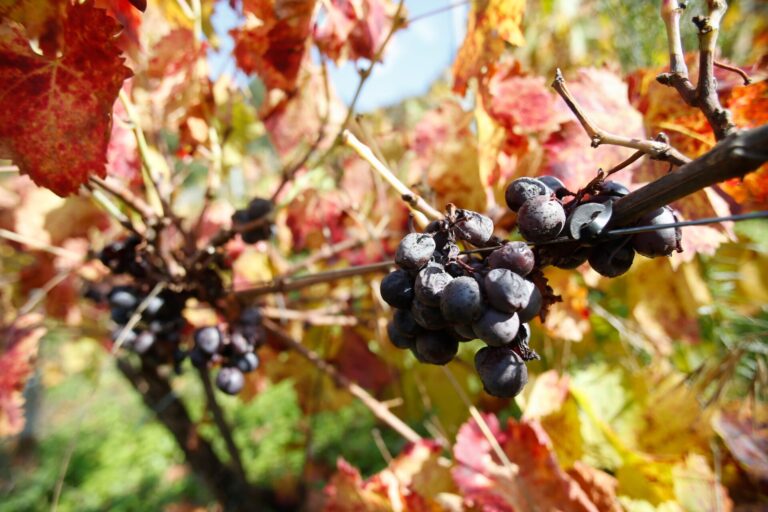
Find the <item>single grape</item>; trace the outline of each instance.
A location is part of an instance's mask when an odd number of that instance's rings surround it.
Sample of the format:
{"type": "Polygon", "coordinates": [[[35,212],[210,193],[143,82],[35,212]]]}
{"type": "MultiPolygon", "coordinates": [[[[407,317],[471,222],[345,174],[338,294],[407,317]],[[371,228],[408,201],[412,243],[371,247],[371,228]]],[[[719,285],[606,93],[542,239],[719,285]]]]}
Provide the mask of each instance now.
{"type": "Polygon", "coordinates": [[[216,377],[216,386],[222,391],[231,395],[235,395],[241,391],[245,382],[244,374],[239,368],[233,367],[222,367],[219,371],[216,377]]]}
{"type": "Polygon", "coordinates": [[[440,298],[440,310],[443,317],[451,323],[460,324],[472,323],[480,314],[482,310],[482,296],[479,284],[473,277],[463,276],[451,281],[444,289],[440,298]]]}
{"type": "MultiPolygon", "coordinates": [[[[664,256],[668,256],[676,250],[680,250],[680,244],[682,236],[681,228],[665,228],[633,235],[632,240],[633,248],[640,254],[650,258],[664,256]]],[[[637,222],[639,226],[670,224],[678,221],[673,209],[667,206],[656,210],[645,215],[637,222]]]]}
{"type": "Polygon", "coordinates": [[[413,281],[410,275],[406,271],[398,269],[390,273],[382,279],[380,286],[380,292],[383,300],[393,307],[403,309],[409,309],[414,299],[414,290],[413,281]]]}
{"type": "Polygon", "coordinates": [[[570,193],[562,181],[558,178],[554,176],[550,175],[542,175],[535,178],[541,182],[554,192],[557,197],[561,199],[570,193]]]}
{"type": "Polygon", "coordinates": [[[558,236],[563,229],[566,219],[565,212],[560,202],[548,196],[536,196],[525,202],[520,208],[518,212],[517,222],[520,233],[527,241],[538,243],[551,240],[558,236]]]}
{"type": "Polygon", "coordinates": [[[409,310],[396,309],[393,318],[393,324],[399,332],[408,337],[413,337],[419,334],[423,331],[422,327],[418,324],[409,310]]]}
{"type": "Polygon", "coordinates": [[[443,365],[451,361],[458,351],[458,341],[448,331],[443,330],[439,331],[427,331],[417,336],[412,350],[417,359],[421,362],[430,364],[443,365]]]}
{"type": "Polygon", "coordinates": [[[540,196],[549,197],[553,191],[542,182],[534,178],[527,177],[523,177],[514,180],[508,185],[505,194],[505,199],[508,206],[512,211],[517,212],[526,201],[534,197],[540,196]]]}
{"type": "Polygon", "coordinates": [[[440,330],[448,326],[448,322],[442,315],[440,308],[427,305],[417,300],[414,300],[411,307],[410,311],[418,325],[426,329],[431,330],[440,330]]]}
{"type": "Polygon", "coordinates": [[[403,238],[398,246],[395,257],[396,264],[405,270],[416,271],[425,265],[431,258],[436,248],[435,242],[432,236],[418,233],[409,233],[403,238]]]}
{"type": "Polygon", "coordinates": [[[155,296],[148,301],[147,305],[142,314],[144,318],[153,318],[158,316],[165,304],[165,300],[159,296],[155,296]]]}
{"type": "Polygon", "coordinates": [[[493,234],[494,226],[493,222],[489,217],[470,210],[459,210],[457,215],[458,219],[453,228],[457,238],[467,241],[476,246],[482,246],[490,239],[493,234]]]}
{"type": "Polygon", "coordinates": [[[253,326],[260,325],[262,321],[262,315],[260,311],[257,307],[247,307],[242,309],[238,318],[239,324],[246,326],[253,326]]]}
{"type": "Polygon", "coordinates": [[[206,365],[211,355],[201,350],[199,347],[195,346],[189,352],[189,356],[191,364],[196,367],[201,368],[206,365]]]}
{"type": "Polygon", "coordinates": [[[471,325],[476,336],[492,346],[500,346],[508,344],[514,339],[518,332],[520,323],[517,314],[501,312],[492,308],[486,308],[481,317],[471,325]]]}
{"type": "Polygon", "coordinates": [[[528,380],[527,368],[521,357],[510,347],[484,347],[476,353],[474,361],[476,370],[483,384],[485,391],[493,396],[510,398],[516,396],[522,391],[528,380]]]}
{"type": "Polygon", "coordinates": [[[229,338],[230,344],[232,350],[235,354],[242,355],[248,353],[253,350],[253,345],[249,342],[245,335],[239,330],[233,330],[229,338]]]}
{"type": "Polygon", "coordinates": [[[99,260],[106,266],[116,274],[126,273],[130,270],[131,264],[135,259],[136,255],[136,248],[140,242],[140,238],[136,236],[132,236],[121,240],[116,241],[104,247],[99,254],[99,260]]]}
{"type": "Polygon", "coordinates": [[[616,197],[622,197],[628,195],[630,192],[628,188],[624,185],[618,182],[609,180],[603,182],[599,195],[611,196],[616,197]]]}
{"type": "Polygon", "coordinates": [[[541,309],[542,303],[542,295],[538,288],[530,281],[526,281],[526,286],[530,289],[527,305],[517,313],[519,320],[522,323],[530,321],[538,315],[541,309]]]}
{"type": "Polygon", "coordinates": [[[245,210],[249,216],[250,220],[255,220],[261,218],[265,216],[271,212],[273,208],[273,204],[270,200],[262,198],[256,197],[250,201],[246,209],[245,210]]]}
{"type": "Polygon", "coordinates": [[[248,244],[254,244],[260,241],[268,240],[272,234],[272,226],[268,224],[265,224],[241,233],[241,237],[243,241],[248,244]]]}
{"type": "Polygon", "coordinates": [[[127,324],[131,317],[133,313],[133,309],[117,308],[112,308],[110,312],[111,318],[115,323],[119,325],[123,325],[127,324]]]}
{"type": "Polygon", "coordinates": [[[507,269],[501,268],[497,268],[490,271],[486,276],[484,280],[484,287],[486,296],[489,303],[497,310],[508,313],[514,313],[526,307],[530,298],[532,284],[517,274],[507,269]]]}
{"type": "Polygon", "coordinates": [[[535,257],[533,252],[525,242],[515,241],[503,245],[489,255],[486,261],[488,265],[491,269],[500,268],[505,268],[510,270],[521,276],[526,276],[532,271],[535,265],[535,257]]]}
{"type": "Polygon", "coordinates": [[[135,352],[139,354],[143,354],[147,352],[154,344],[156,340],[155,336],[152,332],[146,331],[142,331],[135,339],[132,344],[132,348],[135,352]]]}
{"type": "Polygon", "coordinates": [[[209,326],[195,330],[194,337],[195,345],[203,351],[211,355],[217,352],[222,342],[222,334],[218,327],[214,326],[209,326]]]}
{"type": "Polygon", "coordinates": [[[626,238],[608,242],[596,246],[589,258],[589,263],[594,270],[600,274],[607,277],[616,277],[625,273],[629,270],[633,262],[635,252],[631,245],[626,238]]]}
{"type": "Polygon", "coordinates": [[[420,270],[416,277],[414,289],[416,299],[428,305],[436,307],[440,305],[440,297],[443,290],[453,279],[451,275],[445,272],[442,265],[431,262],[426,266],[420,270]]]}
{"type": "Polygon", "coordinates": [[[587,261],[592,251],[592,247],[583,245],[579,242],[563,243],[540,246],[538,254],[542,261],[553,265],[562,269],[575,269],[587,261]]]}
{"type": "Polygon", "coordinates": [[[111,307],[128,310],[134,309],[140,303],[138,292],[135,288],[128,286],[117,286],[108,294],[108,302],[111,307]]]}
{"type": "Polygon", "coordinates": [[[399,331],[397,327],[394,322],[389,322],[387,325],[387,333],[391,343],[396,347],[402,349],[408,349],[413,347],[414,343],[414,337],[406,335],[399,331]]]}
{"type": "Polygon", "coordinates": [[[473,340],[477,338],[472,328],[471,324],[453,324],[452,328],[458,336],[460,341],[469,341],[473,340]]]}
{"type": "Polygon", "coordinates": [[[251,352],[247,352],[235,360],[236,366],[244,373],[248,373],[254,371],[259,365],[259,361],[258,357],[255,353],[251,352]]]}

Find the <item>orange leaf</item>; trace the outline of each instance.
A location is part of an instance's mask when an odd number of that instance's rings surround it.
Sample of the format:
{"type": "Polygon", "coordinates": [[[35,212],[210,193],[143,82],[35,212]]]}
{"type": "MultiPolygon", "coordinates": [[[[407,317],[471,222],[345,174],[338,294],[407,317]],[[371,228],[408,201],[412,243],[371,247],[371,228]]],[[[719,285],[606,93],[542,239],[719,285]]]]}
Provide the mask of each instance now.
{"type": "Polygon", "coordinates": [[[34,368],[33,363],[37,354],[39,342],[45,332],[45,328],[39,326],[42,319],[38,314],[30,314],[18,318],[14,324],[1,329],[3,344],[0,354],[0,437],[17,434],[22,430],[24,423],[22,408],[24,404],[23,389],[34,368]]]}
{"type": "Polygon", "coordinates": [[[245,0],[242,5],[246,20],[243,27],[230,31],[235,42],[234,54],[239,67],[247,73],[257,73],[268,89],[276,88],[290,91],[294,89],[306,48],[306,41],[310,33],[310,25],[316,0],[277,0],[273,2],[265,0],[245,0]]]}
{"type": "Polygon", "coordinates": [[[103,11],[88,3],[70,6],[65,20],[61,56],[50,58],[34,53],[21,27],[16,23],[4,21],[0,28],[0,156],[9,157],[40,186],[45,186],[59,195],[71,194],[92,175],[105,176],[106,153],[110,135],[112,106],[123,81],[132,74],[125,66],[113,39],[119,30],[119,25],[103,11]]]}
{"type": "Polygon", "coordinates": [[[521,27],[525,6],[525,0],[476,0],[468,17],[468,23],[466,36],[459,50],[452,69],[454,80],[453,90],[461,95],[465,94],[468,82],[472,77],[476,78],[485,74],[503,52],[506,43],[516,46],[523,46],[525,42],[521,27]]]}

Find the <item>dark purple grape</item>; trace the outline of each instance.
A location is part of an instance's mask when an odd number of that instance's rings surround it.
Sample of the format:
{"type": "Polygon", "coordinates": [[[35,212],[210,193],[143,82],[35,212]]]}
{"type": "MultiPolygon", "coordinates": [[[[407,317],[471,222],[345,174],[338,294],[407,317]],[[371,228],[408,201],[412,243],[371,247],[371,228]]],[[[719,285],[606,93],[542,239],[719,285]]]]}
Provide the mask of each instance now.
{"type": "Polygon", "coordinates": [[[508,185],[505,194],[506,202],[511,211],[517,212],[526,201],[534,197],[540,196],[549,197],[553,191],[542,182],[534,178],[523,177],[514,180],[508,185]]]}
{"type": "Polygon", "coordinates": [[[502,268],[498,268],[490,271],[486,276],[484,280],[484,289],[488,302],[497,310],[508,313],[514,313],[526,307],[530,298],[532,284],[517,274],[507,269],[502,268]]]}
{"type": "Polygon", "coordinates": [[[492,346],[500,346],[508,344],[514,339],[518,332],[520,323],[517,314],[501,312],[492,308],[487,308],[480,318],[471,325],[476,336],[492,346]]]}
{"type": "Polygon", "coordinates": [[[594,270],[600,274],[607,277],[616,277],[625,273],[629,270],[633,262],[635,252],[628,240],[623,239],[613,241],[604,243],[595,247],[589,258],[589,263],[594,270]]]}
{"type": "Polygon", "coordinates": [[[118,325],[123,325],[127,324],[131,317],[133,313],[133,309],[117,308],[112,308],[110,312],[111,319],[118,325]]]}
{"type": "Polygon", "coordinates": [[[457,238],[467,241],[476,246],[482,246],[490,239],[493,234],[494,226],[493,221],[488,217],[473,211],[467,210],[459,210],[457,215],[458,219],[453,228],[457,238]]]}
{"type": "Polygon", "coordinates": [[[137,290],[133,287],[129,286],[117,286],[108,294],[108,302],[111,307],[114,308],[129,310],[133,310],[138,305],[140,301],[137,290]]]}
{"type": "Polygon", "coordinates": [[[560,179],[554,176],[548,175],[542,175],[535,178],[541,182],[554,192],[554,193],[560,199],[571,193],[568,190],[560,179]]]}
{"type": "Polygon", "coordinates": [[[520,322],[522,323],[530,321],[538,315],[541,309],[542,303],[542,295],[538,288],[530,281],[526,281],[526,285],[529,287],[530,291],[527,305],[517,313],[520,322]]]}
{"type": "Polygon", "coordinates": [[[241,237],[243,241],[247,244],[253,244],[257,243],[261,241],[267,240],[271,237],[272,233],[272,226],[268,224],[265,224],[241,233],[241,237]]]}
{"type": "Polygon", "coordinates": [[[177,375],[181,375],[182,371],[182,365],[184,361],[188,355],[186,351],[178,347],[176,347],[173,354],[173,363],[174,371],[177,375]]]}
{"type": "Polygon", "coordinates": [[[136,236],[132,236],[125,239],[116,241],[104,247],[99,254],[99,258],[101,262],[116,274],[128,273],[136,256],[136,247],[140,244],[140,239],[136,236]]]}
{"type": "Polygon", "coordinates": [[[414,233],[409,233],[403,238],[398,246],[395,257],[396,264],[405,270],[416,271],[425,265],[431,258],[436,248],[435,240],[429,235],[414,233]]]}
{"type": "Polygon", "coordinates": [[[396,309],[393,318],[393,324],[399,332],[408,337],[414,337],[423,331],[422,327],[417,323],[409,310],[396,309]]]}
{"type": "Polygon", "coordinates": [[[245,354],[251,352],[253,348],[253,344],[249,342],[245,335],[239,330],[234,330],[231,334],[229,339],[231,348],[234,353],[240,355],[245,354]]]}
{"type": "Polygon", "coordinates": [[[451,361],[458,351],[458,342],[448,331],[443,330],[439,331],[427,331],[417,336],[412,350],[417,359],[421,362],[430,364],[443,365],[451,361]]]}
{"type": "Polygon", "coordinates": [[[201,368],[205,366],[210,358],[210,354],[204,352],[198,347],[196,346],[189,351],[189,356],[191,364],[196,367],[201,368]]]}
{"type": "Polygon", "coordinates": [[[409,309],[414,299],[414,293],[413,280],[409,274],[403,270],[395,270],[383,278],[380,285],[380,292],[383,300],[393,307],[403,309],[409,309]]]}
{"type": "Polygon", "coordinates": [[[262,321],[262,315],[260,311],[257,307],[247,307],[241,310],[238,320],[241,325],[248,326],[253,326],[260,325],[262,321]]]}
{"type": "Polygon", "coordinates": [[[469,341],[473,340],[477,338],[472,328],[471,324],[455,324],[451,327],[459,337],[459,341],[469,341]]]}
{"type": "Polygon", "coordinates": [[[236,366],[244,373],[248,373],[254,371],[259,365],[259,360],[257,355],[252,352],[248,352],[237,358],[235,361],[236,366]]]}
{"type": "Polygon", "coordinates": [[[494,396],[506,398],[515,397],[522,391],[528,380],[527,368],[522,358],[510,347],[484,347],[477,352],[474,360],[476,370],[483,384],[485,391],[494,396]]]}
{"type": "Polygon", "coordinates": [[[408,336],[399,331],[397,327],[392,321],[387,324],[387,333],[391,343],[396,347],[402,349],[407,349],[412,348],[414,344],[415,338],[411,336],[408,336]]]}
{"type": "Polygon", "coordinates": [[[440,305],[440,297],[443,290],[453,279],[451,275],[445,272],[442,265],[434,263],[430,263],[419,271],[415,279],[414,291],[416,299],[428,305],[436,307],[440,305]]]}
{"type": "Polygon", "coordinates": [[[555,266],[562,269],[575,269],[587,261],[592,251],[592,247],[582,245],[578,242],[570,243],[555,244],[539,247],[539,255],[542,260],[555,266]]]}
{"type": "Polygon", "coordinates": [[[603,182],[599,195],[611,196],[616,197],[622,197],[627,195],[631,192],[626,186],[618,182],[610,180],[606,180],[608,181],[603,182]]]}
{"type": "Polygon", "coordinates": [[[245,380],[243,372],[239,368],[233,367],[222,367],[219,371],[216,377],[216,386],[222,391],[230,395],[234,395],[240,392],[244,386],[245,380]]]}
{"type": "MultiPolygon", "coordinates": [[[[128,330],[124,336],[123,346],[124,345],[130,348],[135,341],[139,333],[135,330],[128,330]]],[[[123,330],[123,327],[118,327],[111,330],[111,337],[112,341],[117,341],[123,330]]]]}
{"type": "Polygon", "coordinates": [[[535,260],[534,253],[525,242],[515,241],[506,244],[491,253],[486,260],[489,268],[505,268],[510,270],[521,276],[526,276],[532,271],[535,265],[535,260]]]}
{"type": "Polygon", "coordinates": [[[480,287],[477,281],[473,277],[463,276],[451,281],[444,289],[440,298],[440,310],[444,318],[452,324],[465,324],[473,322],[480,314],[482,310],[482,297],[480,287]]]}
{"type": "MultiPolygon", "coordinates": [[[[650,258],[665,256],[669,256],[673,252],[680,249],[680,244],[682,236],[681,228],[665,228],[652,231],[635,234],[632,238],[632,244],[634,249],[640,254],[650,258]]],[[[673,210],[669,207],[663,207],[641,217],[638,223],[641,226],[669,224],[677,222],[677,218],[673,210]]]]}
{"type": "Polygon", "coordinates": [[[211,355],[217,352],[222,342],[222,334],[218,327],[213,326],[209,326],[195,330],[194,337],[195,345],[201,350],[211,355]]]}
{"type": "Polygon", "coordinates": [[[267,199],[256,197],[250,201],[246,209],[245,210],[250,220],[252,221],[263,217],[270,213],[273,209],[273,203],[267,199]]]}
{"type": "Polygon", "coordinates": [[[548,196],[536,196],[525,202],[520,208],[518,212],[517,222],[520,233],[527,241],[538,243],[551,240],[558,236],[563,229],[566,219],[565,212],[560,202],[548,196]]]}
{"type": "Polygon", "coordinates": [[[154,344],[156,340],[155,335],[151,332],[147,331],[143,331],[136,337],[131,346],[134,351],[139,354],[143,354],[147,352],[154,344]]]}
{"type": "Polygon", "coordinates": [[[422,327],[429,330],[440,330],[448,326],[448,321],[443,317],[439,308],[427,305],[417,300],[414,300],[410,310],[411,313],[416,322],[422,327]]]}

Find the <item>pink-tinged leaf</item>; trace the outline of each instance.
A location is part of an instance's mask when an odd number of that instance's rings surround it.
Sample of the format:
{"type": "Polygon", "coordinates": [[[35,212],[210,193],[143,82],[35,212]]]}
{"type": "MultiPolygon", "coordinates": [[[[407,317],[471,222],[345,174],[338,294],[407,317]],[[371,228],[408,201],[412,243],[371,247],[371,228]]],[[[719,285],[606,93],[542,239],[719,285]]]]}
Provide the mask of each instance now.
{"type": "Polygon", "coordinates": [[[234,54],[238,65],[245,73],[257,73],[269,90],[275,88],[292,91],[295,87],[306,49],[306,41],[310,34],[312,16],[316,0],[245,0],[242,5],[245,16],[245,25],[231,31],[235,43],[234,54]]]}
{"type": "MultiPolygon", "coordinates": [[[[595,176],[599,167],[607,171],[633,154],[634,150],[617,146],[603,145],[596,148],[590,148],[591,141],[563,101],[558,100],[556,104],[563,117],[568,119],[558,132],[552,134],[545,142],[545,162],[541,174],[551,174],[560,178],[568,188],[575,191],[595,176]]],[[[605,69],[588,68],[580,70],[577,76],[568,79],[568,86],[573,95],[595,125],[606,131],[628,137],[645,138],[642,115],[628,102],[627,85],[614,73],[605,69]]],[[[615,178],[626,185],[632,183],[632,174],[636,164],[621,171],[615,178]]]]}
{"type": "Polygon", "coordinates": [[[730,412],[721,412],[713,421],[713,426],[718,435],[722,438],[731,453],[747,473],[759,482],[768,483],[768,425],[753,418],[749,415],[742,417],[730,412]]]}
{"type": "Polygon", "coordinates": [[[357,469],[344,460],[339,458],[336,474],[332,478],[325,490],[327,500],[323,509],[327,512],[357,512],[401,510],[411,512],[436,512],[444,509],[434,499],[439,493],[452,492],[454,488],[446,468],[438,462],[442,449],[440,445],[434,441],[424,440],[417,443],[409,445],[383,470],[368,479],[364,480],[357,469]]]}
{"type": "Polygon", "coordinates": [[[395,378],[392,368],[383,360],[371,351],[368,347],[367,338],[363,337],[351,328],[347,328],[344,332],[342,345],[331,360],[341,373],[362,387],[375,392],[379,392],[395,378]]]}
{"type": "Polygon", "coordinates": [[[113,110],[113,123],[107,153],[107,175],[115,177],[125,184],[134,187],[140,186],[143,182],[140,165],[141,165],[135,136],[132,130],[126,125],[127,115],[121,102],[115,102],[113,110]]]}
{"type": "Polygon", "coordinates": [[[18,434],[23,429],[24,423],[23,405],[24,406],[23,390],[34,368],[33,364],[38,352],[39,342],[46,330],[41,326],[42,316],[35,314],[29,314],[17,318],[14,324],[4,327],[0,331],[3,342],[0,346],[0,437],[18,434]]]}
{"type": "Polygon", "coordinates": [[[617,500],[617,494],[618,482],[616,478],[605,472],[592,467],[581,461],[576,461],[573,465],[567,472],[579,485],[587,494],[600,512],[623,512],[623,508],[617,500]]]}
{"type": "Polygon", "coordinates": [[[535,510],[584,511],[595,512],[599,510],[579,484],[562,469],[553,453],[551,443],[545,431],[537,421],[517,422],[511,419],[503,432],[495,416],[486,414],[485,420],[511,464],[507,465],[497,458],[488,441],[474,420],[462,425],[453,451],[457,466],[452,471],[454,479],[469,505],[485,511],[504,512],[535,510]]]}
{"type": "Polygon", "coordinates": [[[396,7],[390,0],[331,0],[323,4],[324,8],[320,16],[323,21],[314,28],[314,39],[319,49],[335,62],[345,59],[355,60],[361,58],[372,60],[385,41],[387,35],[391,30],[396,7]]]}
{"type": "Polygon", "coordinates": [[[24,174],[28,174],[38,185],[46,187],[63,196],[73,193],[92,175],[105,177],[106,153],[110,135],[112,106],[123,82],[132,73],[124,64],[113,38],[119,30],[118,24],[103,11],[88,4],[70,5],[65,23],[60,57],[50,58],[35,53],[31,48],[22,28],[13,22],[3,21],[0,27],[0,156],[12,159],[24,174]]]}
{"type": "Polygon", "coordinates": [[[516,135],[532,133],[548,133],[556,130],[559,124],[567,120],[560,109],[556,108],[556,100],[544,77],[538,76],[527,76],[521,72],[519,64],[506,63],[501,65],[481,90],[484,95],[484,105],[488,114],[492,117],[508,131],[516,135]]]}
{"type": "Polygon", "coordinates": [[[130,52],[133,57],[138,54],[141,49],[141,43],[139,35],[142,19],[141,13],[146,9],[146,0],[95,0],[95,7],[106,9],[108,14],[117,20],[123,28],[119,35],[118,44],[124,51],[130,52]],[[144,8],[140,7],[142,3],[144,8]]]}

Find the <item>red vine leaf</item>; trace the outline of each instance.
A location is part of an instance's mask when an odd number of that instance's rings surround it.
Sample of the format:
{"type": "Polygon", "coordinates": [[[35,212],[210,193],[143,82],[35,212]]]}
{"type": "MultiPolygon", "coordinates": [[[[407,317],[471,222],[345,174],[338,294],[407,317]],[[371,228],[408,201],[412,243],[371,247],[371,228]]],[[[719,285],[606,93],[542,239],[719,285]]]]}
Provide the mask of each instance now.
{"type": "Polygon", "coordinates": [[[36,183],[64,196],[72,193],[92,175],[105,176],[106,153],[110,135],[112,106],[123,81],[132,74],[124,65],[119,50],[113,40],[120,26],[102,10],[96,9],[89,3],[70,6],[64,26],[61,56],[52,58],[37,54],[31,48],[22,28],[16,23],[5,21],[0,25],[0,83],[4,84],[0,97],[0,156],[12,159],[24,174],[28,174],[36,183]]]}
{"type": "Polygon", "coordinates": [[[510,462],[509,467],[497,459],[488,441],[474,420],[464,424],[459,431],[454,449],[454,455],[457,465],[452,471],[454,479],[469,505],[484,510],[503,512],[512,512],[516,510],[559,510],[564,512],[577,511],[597,512],[598,508],[576,481],[562,469],[552,451],[551,443],[545,431],[537,421],[517,422],[511,418],[505,430],[501,430],[498,420],[494,415],[486,415],[485,420],[510,462]]]}
{"type": "Polygon", "coordinates": [[[37,354],[39,342],[45,332],[45,328],[40,326],[42,318],[36,314],[29,314],[16,319],[15,323],[1,329],[3,343],[0,347],[0,437],[14,435],[20,432],[24,425],[24,415],[22,410],[24,405],[23,390],[27,381],[33,370],[33,364],[37,354]]]}
{"type": "Polygon", "coordinates": [[[316,0],[277,0],[273,2],[265,0],[247,0],[242,3],[245,19],[244,25],[231,31],[235,44],[234,53],[238,66],[246,73],[257,73],[268,89],[276,88],[290,91],[294,89],[306,48],[306,41],[310,34],[312,16],[316,0]]]}
{"type": "Polygon", "coordinates": [[[335,62],[345,59],[355,60],[361,58],[372,60],[391,30],[396,9],[390,0],[332,0],[324,4],[324,20],[314,28],[314,38],[318,48],[335,62]]]}
{"type": "Polygon", "coordinates": [[[525,42],[521,27],[525,6],[525,0],[481,0],[473,3],[473,7],[468,17],[468,23],[466,36],[459,50],[453,66],[453,73],[454,81],[453,90],[461,95],[465,94],[469,79],[485,75],[505,49],[505,42],[515,46],[523,46],[525,42]]]}

